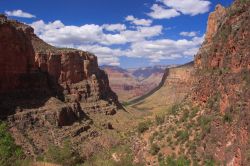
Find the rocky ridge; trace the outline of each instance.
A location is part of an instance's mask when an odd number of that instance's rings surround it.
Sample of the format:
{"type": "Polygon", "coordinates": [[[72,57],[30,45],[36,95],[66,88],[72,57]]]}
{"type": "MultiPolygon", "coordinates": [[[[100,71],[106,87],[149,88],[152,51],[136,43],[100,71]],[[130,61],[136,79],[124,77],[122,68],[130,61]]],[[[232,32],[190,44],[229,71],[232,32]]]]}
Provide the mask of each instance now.
{"type": "Polygon", "coordinates": [[[249,124],[250,116],[250,78],[250,46],[250,41],[248,40],[250,37],[250,18],[250,1],[246,0],[236,0],[229,8],[225,8],[220,5],[217,5],[215,12],[211,13],[208,22],[206,39],[195,58],[195,63],[197,70],[197,80],[195,87],[191,96],[194,103],[198,104],[201,108],[205,109],[204,115],[212,118],[210,125],[210,132],[205,135],[202,144],[204,153],[211,156],[216,161],[223,162],[227,165],[246,165],[250,162],[249,153],[249,138],[250,128],[249,124]],[[212,143],[215,139],[216,145],[212,143]]]}
{"type": "MultiPolygon", "coordinates": [[[[239,166],[249,165],[250,161],[249,152],[250,147],[249,140],[250,127],[249,123],[250,117],[250,57],[249,53],[250,23],[250,1],[246,0],[235,0],[231,6],[227,8],[217,5],[215,11],[211,13],[208,20],[206,37],[204,42],[195,57],[193,73],[193,79],[189,82],[190,90],[186,95],[183,100],[177,103],[173,104],[155,118],[156,125],[151,125],[137,140],[135,145],[140,151],[135,151],[137,159],[145,160],[150,165],[166,165],[180,162],[186,165],[216,165],[239,166]]],[[[161,88],[155,94],[162,92],[162,96],[170,94],[168,91],[161,88]]],[[[149,102],[142,102],[139,106],[143,109],[149,102]]],[[[160,100],[158,95],[158,102],[166,106],[166,102],[160,100]]],[[[153,95],[145,99],[146,101],[153,97],[153,95]]]]}
{"type": "Polygon", "coordinates": [[[34,34],[34,30],[29,26],[14,20],[9,20],[4,15],[0,15],[0,100],[0,115],[1,119],[7,119],[10,129],[16,140],[17,144],[21,145],[28,156],[35,156],[44,152],[50,144],[59,145],[67,138],[76,146],[89,137],[94,137],[100,135],[91,128],[92,121],[88,114],[104,114],[102,116],[113,115],[120,106],[116,94],[110,89],[108,77],[104,71],[99,69],[96,56],[90,53],[74,49],[58,48],[51,46],[40,39],[34,34]]]}

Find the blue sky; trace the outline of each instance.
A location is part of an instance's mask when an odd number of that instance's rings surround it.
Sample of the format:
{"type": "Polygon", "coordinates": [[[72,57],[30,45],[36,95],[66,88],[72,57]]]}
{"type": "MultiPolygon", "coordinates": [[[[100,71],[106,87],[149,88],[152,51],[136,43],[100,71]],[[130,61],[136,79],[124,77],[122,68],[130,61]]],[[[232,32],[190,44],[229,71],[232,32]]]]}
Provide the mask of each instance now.
{"type": "Polygon", "coordinates": [[[99,64],[118,65],[125,68],[146,66],[162,64],[182,64],[192,60],[199,47],[203,40],[208,16],[209,12],[213,11],[218,2],[224,6],[229,6],[233,0],[134,0],[38,0],[34,1],[28,0],[0,0],[0,12],[7,14],[10,18],[19,20],[33,26],[37,35],[48,43],[61,47],[73,47],[89,51],[94,53],[98,56],[99,64]]]}

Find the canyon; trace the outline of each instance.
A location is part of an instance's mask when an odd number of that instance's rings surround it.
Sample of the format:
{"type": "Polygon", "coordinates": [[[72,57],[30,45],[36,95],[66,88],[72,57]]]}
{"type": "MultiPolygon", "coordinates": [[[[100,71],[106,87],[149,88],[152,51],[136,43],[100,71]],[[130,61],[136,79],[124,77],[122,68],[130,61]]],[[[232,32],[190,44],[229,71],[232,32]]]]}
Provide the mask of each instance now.
{"type": "Polygon", "coordinates": [[[109,165],[113,166],[120,165],[186,165],[208,165],[247,166],[250,162],[250,143],[249,139],[250,127],[250,39],[250,0],[235,0],[232,5],[226,8],[220,5],[216,6],[214,12],[210,13],[207,23],[207,28],[204,41],[195,57],[193,62],[178,66],[170,66],[155,68],[123,69],[118,67],[104,66],[99,67],[96,56],[91,53],[79,50],[67,48],[57,48],[46,43],[35,35],[33,29],[29,26],[16,21],[7,19],[3,14],[0,17],[0,117],[8,126],[6,130],[11,134],[15,143],[21,147],[25,154],[21,161],[31,158],[31,165],[38,164],[39,158],[46,164],[53,163],[61,165],[109,165]]]}
{"type": "Polygon", "coordinates": [[[110,83],[111,89],[117,94],[120,101],[123,102],[130,100],[143,95],[158,86],[164,74],[166,68],[173,67],[170,65],[168,66],[157,66],[140,68],[134,69],[130,68],[126,69],[123,69],[119,67],[111,66],[103,66],[101,67],[108,75],[110,83]]]}
{"type": "Polygon", "coordinates": [[[56,48],[46,43],[40,39],[34,34],[34,30],[29,26],[14,20],[9,20],[2,14],[0,20],[0,67],[0,100],[0,117],[7,121],[10,131],[13,135],[18,145],[21,145],[26,155],[30,156],[36,156],[47,150],[50,144],[60,145],[67,137],[77,147],[84,140],[92,137],[96,137],[100,134],[90,127],[94,122],[89,116],[92,114],[102,114],[102,116],[111,116],[115,114],[118,109],[122,108],[115,93],[110,89],[108,78],[104,71],[99,68],[96,56],[90,53],[73,49],[56,48]]]}
{"type": "MultiPolygon", "coordinates": [[[[187,92],[184,98],[172,101],[174,93],[169,91],[171,85],[162,87],[152,95],[144,99],[134,103],[133,107],[141,109],[154,109],[156,125],[151,125],[142,135],[138,137],[135,146],[137,146],[136,155],[138,161],[146,160],[149,165],[166,165],[180,162],[186,165],[226,165],[230,166],[249,165],[249,145],[250,91],[249,77],[250,73],[249,39],[250,35],[249,22],[249,16],[250,6],[249,1],[244,1],[236,0],[230,7],[226,8],[220,5],[216,6],[215,11],[210,14],[207,25],[207,31],[205,39],[194,60],[194,67],[190,70],[192,75],[184,74],[188,79],[187,84],[180,85],[175,82],[178,90],[184,88],[183,92],[187,92]],[[168,108],[166,107],[168,103],[172,103],[168,108]]],[[[167,78],[164,83],[167,84],[170,80],[167,78]]],[[[147,121],[144,126],[150,125],[147,121]]],[[[182,68],[182,72],[186,71],[182,68]]]]}

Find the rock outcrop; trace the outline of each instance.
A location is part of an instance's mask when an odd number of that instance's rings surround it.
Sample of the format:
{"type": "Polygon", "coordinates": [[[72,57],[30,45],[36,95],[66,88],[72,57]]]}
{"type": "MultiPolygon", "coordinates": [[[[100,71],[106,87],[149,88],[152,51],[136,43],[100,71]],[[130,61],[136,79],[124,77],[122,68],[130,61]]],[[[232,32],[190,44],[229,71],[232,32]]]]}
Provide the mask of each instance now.
{"type": "Polygon", "coordinates": [[[169,161],[178,164],[179,160],[188,165],[213,165],[244,166],[249,165],[250,161],[249,155],[250,143],[250,65],[250,1],[248,0],[235,0],[231,6],[227,8],[218,5],[213,13],[209,17],[206,38],[199,51],[195,57],[194,68],[190,70],[194,74],[183,73],[183,70],[169,75],[165,82],[167,86],[163,86],[152,95],[135,105],[135,107],[145,110],[145,108],[152,110],[158,104],[156,107],[163,105],[162,110],[166,110],[162,124],[157,126],[153,125],[137,140],[135,146],[141,150],[135,150],[137,159],[143,156],[142,161],[146,160],[149,165],[168,165],[169,161]],[[176,92],[184,92],[186,87],[188,91],[182,101],[178,103],[173,102],[170,108],[166,108],[169,102],[174,99],[176,92]],[[153,146],[158,145],[158,156],[149,153],[153,146]],[[178,83],[177,80],[182,80],[185,84],[178,83]],[[178,79],[173,79],[177,76],[176,74],[180,75],[178,79]],[[163,135],[160,140],[158,135],[163,135]],[[165,95],[170,97],[166,100],[165,95]],[[177,89],[170,91],[172,88],[177,89]],[[171,156],[168,154],[175,154],[171,156]]]}
{"type": "Polygon", "coordinates": [[[0,15],[0,48],[1,52],[0,61],[0,93],[7,92],[15,89],[19,87],[20,85],[20,81],[22,80],[18,79],[23,75],[30,73],[33,69],[34,63],[34,52],[31,41],[29,39],[25,34],[24,32],[10,25],[11,24],[4,15],[0,15]]]}
{"type": "Polygon", "coordinates": [[[208,42],[210,42],[217,31],[219,27],[220,22],[224,21],[222,19],[225,17],[226,13],[226,9],[222,6],[219,4],[218,4],[215,9],[215,11],[210,13],[207,24],[207,27],[205,39],[208,42]]]}
{"type": "Polygon", "coordinates": [[[60,145],[66,138],[73,142],[77,146],[88,137],[92,135],[89,131],[91,127],[92,121],[88,115],[93,114],[114,115],[120,106],[116,94],[110,89],[107,75],[103,70],[99,69],[96,56],[90,53],[74,49],[58,48],[51,46],[40,39],[34,34],[34,30],[27,25],[13,20],[8,20],[4,15],[0,15],[0,119],[6,119],[10,127],[10,130],[15,138],[17,143],[22,146],[26,154],[30,156],[35,156],[44,152],[50,144],[60,145]]]}
{"type": "Polygon", "coordinates": [[[226,9],[218,5],[215,12],[211,13],[209,17],[206,38],[203,44],[195,58],[196,74],[197,81],[194,86],[192,96],[193,102],[201,106],[201,108],[205,109],[204,116],[212,117],[209,133],[205,134],[202,142],[202,146],[197,153],[202,153],[209,156],[216,161],[230,165],[236,166],[241,165],[248,165],[250,161],[248,153],[250,148],[249,141],[250,126],[249,122],[250,118],[250,42],[250,1],[235,0],[232,6],[226,9]]]}

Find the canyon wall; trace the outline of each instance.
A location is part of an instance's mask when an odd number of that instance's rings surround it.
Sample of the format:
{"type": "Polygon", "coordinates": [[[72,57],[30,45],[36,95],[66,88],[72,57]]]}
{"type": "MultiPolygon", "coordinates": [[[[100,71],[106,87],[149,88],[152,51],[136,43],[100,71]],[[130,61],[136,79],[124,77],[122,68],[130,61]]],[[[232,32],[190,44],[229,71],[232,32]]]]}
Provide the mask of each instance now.
{"type": "Polygon", "coordinates": [[[93,123],[89,115],[101,114],[98,116],[107,116],[114,115],[121,106],[116,95],[109,86],[109,81],[106,73],[98,67],[97,57],[90,53],[74,49],[64,48],[57,48],[46,43],[35,35],[33,29],[29,26],[14,20],[7,19],[4,15],[0,15],[0,119],[6,120],[11,132],[15,139],[17,144],[21,145],[26,155],[31,156],[35,156],[41,154],[48,149],[49,145],[60,145],[67,139],[71,141],[75,147],[80,147],[83,141],[91,137],[96,137],[101,134],[91,128],[93,123]]]}
{"type": "Polygon", "coordinates": [[[250,1],[235,0],[231,6],[227,8],[217,5],[216,10],[209,15],[207,31],[205,40],[198,53],[195,57],[196,77],[197,80],[194,86],[192,94],[192,101],[205,110],[204,116],[212,118],[211,124],[208,132],[204,136],[201,148],[196,152],[200,154],[204,153],[219,162],[223,162],[227,165],[248,165],[249,161],[249,157],[248,155],[250,147],[249,143],[250,123],[249,125],[250,117],[250,47],[250,1]]]}

